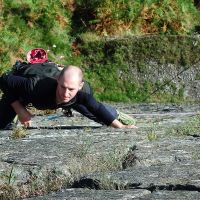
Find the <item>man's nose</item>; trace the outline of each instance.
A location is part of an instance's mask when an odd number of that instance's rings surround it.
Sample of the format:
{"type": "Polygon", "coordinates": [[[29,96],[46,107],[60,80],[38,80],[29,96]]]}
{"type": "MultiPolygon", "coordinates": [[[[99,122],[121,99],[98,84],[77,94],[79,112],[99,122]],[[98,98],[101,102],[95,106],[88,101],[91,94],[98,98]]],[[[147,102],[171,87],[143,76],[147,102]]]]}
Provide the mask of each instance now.
{"type": "Polygon", "coordinates": [[[70,95],[70,90],[67,88],[66,87],[64,94],[66,95],[64,96],[70,95]]]}

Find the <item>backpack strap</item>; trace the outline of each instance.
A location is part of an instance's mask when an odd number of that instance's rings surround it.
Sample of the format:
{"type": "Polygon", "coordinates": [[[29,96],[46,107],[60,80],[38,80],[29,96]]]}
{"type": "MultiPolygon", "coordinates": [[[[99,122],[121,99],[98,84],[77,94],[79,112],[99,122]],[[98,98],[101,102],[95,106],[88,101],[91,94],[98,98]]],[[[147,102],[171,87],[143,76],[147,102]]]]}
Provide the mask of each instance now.
{"type": "Polygon", "coordinates": [[[13,66],[11,72],[12,74],[21,76],[21,74],[22,76],[24,72],[30,65],[28,63],[20,61],[21,60],[17,60],[13,66]]]}

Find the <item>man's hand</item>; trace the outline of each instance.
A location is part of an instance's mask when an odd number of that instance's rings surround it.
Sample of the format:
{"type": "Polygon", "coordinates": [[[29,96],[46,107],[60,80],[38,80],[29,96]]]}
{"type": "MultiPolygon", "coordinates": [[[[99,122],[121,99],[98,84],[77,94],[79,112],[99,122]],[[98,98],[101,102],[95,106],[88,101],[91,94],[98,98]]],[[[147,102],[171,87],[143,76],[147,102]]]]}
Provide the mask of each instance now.
{"type": "Polygon", "coordinates": [[[122,125],[121,129],[122,128],[136,128],[137,130],[138,127],[134,125],[122,125]]]}
{"type": "Polygon", "coordinates": [[[27,127],[31,126],[31,122],[32,114],[18,101],[16,101],[11,104],[11,105],[15,111],[18,116],[19,120],[21,123],[22,124],[26,127],[27,127]]]}
{"type": "Polygon", "coordinates": [[[119,120],[115,119],[111,124],[112,127],[117,128],[139,128],[134,125],[126,125],[122,124],[119,120]]]}
{"type": "Polygon", "coordinates": [[[19,120],[21,123],[22,124],[26,127],[27,127],[31,126],[31,120],[32,116],[30,112],[25,109],[24,111],[19,114],[18,115],[19,120]]]}

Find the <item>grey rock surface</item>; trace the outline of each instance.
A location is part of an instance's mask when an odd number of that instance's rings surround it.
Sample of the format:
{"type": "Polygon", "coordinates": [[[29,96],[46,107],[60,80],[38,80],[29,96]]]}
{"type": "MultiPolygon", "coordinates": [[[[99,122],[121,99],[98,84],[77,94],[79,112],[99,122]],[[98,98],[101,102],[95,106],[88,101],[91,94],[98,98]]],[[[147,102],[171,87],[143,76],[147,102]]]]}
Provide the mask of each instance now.
{"type": "Polygon", "coordinates": [[[145,73],[141,73],[137,68],[133,67],[130,69],[129,74],[125,73],[123,73],[123,79],[133,80],[138,83],[142,85],[145,81],[149,81],[154,84],[157,82],[161,83],[162,87],[162,89],[158,87],[156,88],[155,86],[155,90],[162,91],[163,94],[166,93],[177,95],[180,91],[181,90],[183,91],[183,95],[184,99],[193,99],[198,101],[200,98],[200,81],[198,77],[197,76],[200,72],[200,67],[199,63],[191,67],[181,66],[177,67],[177,65],[175,64],[159,64],[155,61],[151,60],[146,61],[145,69],[145,73]]]}
{"type": "Polygon", "coordinates": [[[88,179],[94,180],[98,183],[106,182],[108,181],[114,184],[119,185],[119,187],[131,189],[136,188],[144,189],[148,189],[152,191],[157,190],[192,190],[200,191],[200,173],[199,166],[200,162],[186,163],[175,163],[168,165],[164,164],[140,167],[134,167],[128,170],[118,172],[114,172],[101,174],[93,174],[81,179],[80,183],[83,185],[84,181],[88,181],[88,179]]]}
{"type": "Polygon", "coordinates": [[[13,139],[9,136],[13,134],[12,130],[1,131],[0,138],[0,199],[6,199],[2,196],[5,191],[4,185],[11,185],[16,192],[16,195],[26,198],[33,196],[46,195],[41,197],[32,197],[32,199],[130,199],[136,198],[147,199],[181,199],[182,194],[184,199],[198,199],[200,190],[200,168],[199,170],[200,158],[199,154],[200,146],[200,127],[196,127],[200,122],[195,122],[197,118],[200,108],[200,104],[187,104],[183,105],[169,104],[114,104],[118,109],[125,112],[136,118],[138,129],[116,129],[100,125],[88,119],[84,118],[79,114],[74,111],[74,117],[70,118],[64,117],[61,112],[44,116],[40,115],[34,117],[32,127],[26,130],[26,138],[13,139]],[[58,192],[49,195],[52,191],[58,192]],[[75,188],[85,188],[83,189],[73,189],[75,188]]]}
{"type": "Polygon", "coordinates": [[[200,195],[199,192],[195,191],[169,191],[171,192],[167,191],[157,191],[159,192],[155,192],[149,195],[147,195],[138,199],[143,200],[170,200],[168,199],[173,200],[187,200],[192,199],[196,200],[200,199],[200,195]]]}
{"type": "Polygon", "coordinates": [[[103,199],[108,200],[106,199],[113,200],[120,200],[125,199],[127,200],[134,199],[145,196],[151,193],[147,190],[136,190],[116,191],[95,190],[81,189],[69,189],[62,192],[53,194],[47,196],[30,198],[29,200],[64,200],[68,199],[85,200],[94,200],[92,199],[101,200],[103,199]]]}

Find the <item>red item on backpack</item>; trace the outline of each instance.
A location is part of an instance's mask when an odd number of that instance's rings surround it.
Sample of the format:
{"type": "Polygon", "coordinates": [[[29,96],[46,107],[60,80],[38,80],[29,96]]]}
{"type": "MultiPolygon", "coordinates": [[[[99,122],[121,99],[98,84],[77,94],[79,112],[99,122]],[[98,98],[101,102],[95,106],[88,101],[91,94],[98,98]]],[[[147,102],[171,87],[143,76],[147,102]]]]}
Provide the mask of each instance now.
{"type": "Polygon", "coordinates": [[[47,61],[48,61],[48,57],[46,51],[44,49],[40,48],[35,48],[31,50],[27,53],[27,61],[32,64],[39,63],[43,63],[47,61]]]}

